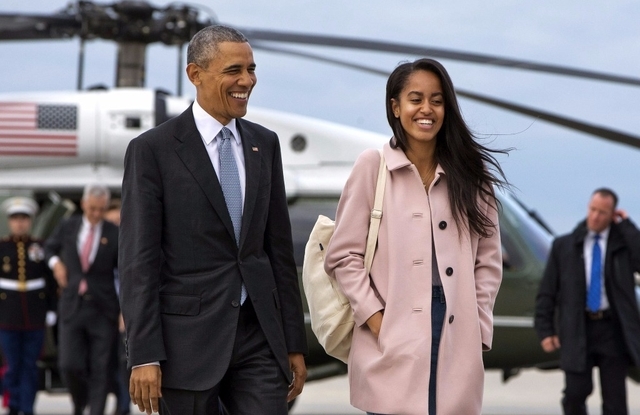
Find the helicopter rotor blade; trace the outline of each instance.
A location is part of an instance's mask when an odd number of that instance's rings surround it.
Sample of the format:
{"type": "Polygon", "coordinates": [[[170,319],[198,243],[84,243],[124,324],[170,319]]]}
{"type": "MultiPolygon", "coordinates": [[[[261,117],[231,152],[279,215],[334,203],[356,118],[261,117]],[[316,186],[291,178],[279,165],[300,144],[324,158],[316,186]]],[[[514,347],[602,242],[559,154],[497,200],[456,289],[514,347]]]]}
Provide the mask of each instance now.
{"type": "Polygon", "coordinates": [[[146,44],[161,42],[168,45],[176,45],[187,43],[197,31],[214,23],[212,18],[201,18],[198,9],[190,5],[172,4],[162,9],[153,6],[145,1],[126,0],[109,4],[99,4],[88,1],[79,1],[54,14],[49,15],[33,14],[0,14],[0,40],[20,40],[57,39],[78,36],[84,39],[96,39],[113,40],[119,42],[136,42],[146,44]]]}
{"type": "Polygon", "coordinates": [[[597,125],[587,123],[567,117],[514,103],[485,96],[456,88],[457,95],[492,106],[500,108],[523,115],[526,115],[577,131],[585,133],[608,141],[626,145],[640,149],[640,137],[597,125]]]}
{"type": "Polygon", "coordinates": [[[69,38],[79,34],[82,24],[72,16],[62,15],[40,15],[10,14],[0,14],[0,40],[43,40],[69,38]]]}
{"type": "Polygon", "coordinates": [[[399,53],[438,58],[495,66],[513,68],[602,81],[640,86],[640,78],[631,77],[567,67],[481,54],[413,45],[334,36],[316,35],[299,33],[252,29],[239,29],[252,41],[270,41],[274,42],[337,47],[384,52],[399,53]]]}
{"type": "MultiPolygon", "coordinates": [[[[23,40],[64,38],[77,35],[87,39],[98,38],[110,40],[139,42],[147,44],[161,42],[170,45],[186,43],[200,28],[217,23],[214,19],[199,19],[197,8],[190,6],[171,5],[162,10],[144,1],[122,1],[111,4],[97,4],[90,1],[80,1],[53,15],[19,14],[0,14],[0,40],[23,40]]],[[[325,46],[415,55],[510,68],[631,85],[640,86],[640,78],[522,60],[490,55],[399,43],[345,37],[246,28],[240,29],[250,40],[325,46]]]]}
{"type": "MultiPolygon", "coordinates": [[[[456,95],[462,97],[523,115],[530,116],[550,123],[594,136],[609,141],[633,147],[640,149],[640,137],[592,124],[587,123],[567,117],[514,103],[494,98],[457,88],[456,89],[456,95]]],[[[253,47],[267,51],[286,54],[294,56],[316,60],[378,75],[385,76],[389,76],[390,72],[363,65],[305,52],[266,45],[261,42],[252,42],[253,47]]]]}

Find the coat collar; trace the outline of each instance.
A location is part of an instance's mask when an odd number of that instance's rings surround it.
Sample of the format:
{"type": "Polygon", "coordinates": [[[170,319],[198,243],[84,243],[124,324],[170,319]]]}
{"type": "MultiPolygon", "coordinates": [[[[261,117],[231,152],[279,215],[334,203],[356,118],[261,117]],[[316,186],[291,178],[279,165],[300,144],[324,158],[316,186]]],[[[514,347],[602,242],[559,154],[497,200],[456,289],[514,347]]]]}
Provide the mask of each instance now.
{"type": "MultiPolygon", "coordinates": [[[[388,170],[391,171],[398,170],[402,168],[408,167],[412,165],[411,161],[407,158],[406,154],[399,147],[395,148],[391,148],[390,143],[386,143],[383,147],[383,152],[387,166],[388,170]]],[[[442,178],[447,176],[441,165],[438,163],[435,174],[438,181],[442,178]]]]}

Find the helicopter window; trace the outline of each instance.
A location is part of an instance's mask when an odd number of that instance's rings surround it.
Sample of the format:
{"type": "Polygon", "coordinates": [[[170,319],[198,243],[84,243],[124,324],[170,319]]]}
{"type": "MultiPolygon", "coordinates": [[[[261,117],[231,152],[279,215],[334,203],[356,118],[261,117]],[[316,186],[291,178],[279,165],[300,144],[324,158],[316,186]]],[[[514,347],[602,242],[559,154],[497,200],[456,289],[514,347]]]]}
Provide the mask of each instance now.
{"type": "Polygon", "coordinates": [[[300,152],[304,151],[307,145],[307,140],[304,135],[299,134],[295,134],[292,138],[290,143],[292,150],[296,152],[300,152]]]}
{"type": "Polygon", "coordinates": [[[289,202],[289,211],[292,228],[292,233],[294,248],[294,256],[297,265],[301,270],[305,247],[311,231],[319,215],[324,215],[334,219],[338,203],[338,198],[314,198],[302,197],[289,202]]]}
{"type": "Polygon", "coordinates": [[[503,265],[504,269],[510,271],[516,271],[524,267],[525,261],[520,251],[514,241],[510,232],[506,232],[504,228],[501,228],[502,257],[503,265]]]}
{"type": "MultiPolygon", "coordinates": [[[[553,236],[529,215],[515,200],[503,193],[498,192],[498,196],[502,206],[502,214],[501,218],[509,223],[509,226],[515,230],[515,234],[519,235],[524,241],[533,254],[541,261],[546,261],[550,248],[553,236]]],[[[503,239],[503,247],[508,253],[508,260],[515,262],[515,254],[517,251],[515,243],[507,232],[503,232],[501,235],[503,239]],[[509,245],[514,246],[511,250],[509,245]]]]}
{"type": "Polygon", "coordinates": [[[138,117],[127,117],[125,121],[125,124],[126,128],[134,129],[138,129],[141,128],[141,119],[138,117]]]}

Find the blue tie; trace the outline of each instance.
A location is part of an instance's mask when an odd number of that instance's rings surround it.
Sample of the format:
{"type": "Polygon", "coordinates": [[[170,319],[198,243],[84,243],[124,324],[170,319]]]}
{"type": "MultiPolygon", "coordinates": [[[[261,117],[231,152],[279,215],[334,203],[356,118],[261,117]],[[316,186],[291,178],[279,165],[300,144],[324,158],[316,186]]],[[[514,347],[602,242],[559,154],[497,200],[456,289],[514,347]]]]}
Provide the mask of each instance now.
{"type": "Polygon", "coordinates": [[[596,312],[600,310],[601,296],[601,264],[602,260],[601,255],[601,249],[599,243],[600,236],[597,233],[594,238],[594,242],[592,254],[591,275],[590,284],[587,296],[587,308],[592,312],[596,312]]]}
{"type": "MultiPolygon", "coordinates": [[[[238,169],[232,149],[231,138],[231,132],[227,127],[223,127],[219,135],[221,139],[219,142],[219,157],[220,167],[219,171],[221,187],[224,195],[225,200],[233,225],[236,244],[239,245],[240,233],[242,221],[242,195],[238,169]]],[[[241,293],[241,305],[246,300],[247,294],[246,289],[243,282],[241,293]]]]}

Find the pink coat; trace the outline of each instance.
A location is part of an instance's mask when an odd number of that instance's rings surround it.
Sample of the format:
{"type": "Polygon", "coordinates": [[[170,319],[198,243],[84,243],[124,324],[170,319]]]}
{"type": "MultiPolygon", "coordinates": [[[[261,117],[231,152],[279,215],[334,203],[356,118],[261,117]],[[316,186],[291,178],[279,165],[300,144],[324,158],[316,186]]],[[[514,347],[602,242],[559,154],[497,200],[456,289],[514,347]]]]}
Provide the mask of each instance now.
{"type": "MultiPolygon", "coordinates": [[[[481,238],[457,227],[452,215],[448,199],[446,174],[439,165],[434,180],[426,194],[417,170],[400,149],[392,149],[387,143],[383,149],[388,169],[382,217],[377,246],[369,279],[364,268],[363,259],[380,158],[376,150],[367,150],[358,158],[343,191],[337,211],[335,232],[329,245],[325,261],[325,270],[336,278],[353,306],[356,325],[348,363],[351,400],[352,405],[362,410],[384,414],[407,415],[426,415],[428,411],[428,396],[431,344],[431,304],[432,228],[438,266],[446,298],[447,308],[439,353],[437,375],[437,415],[472,415],[481,413],[484,376],[482,351],[491,349],[493,330],[493,307],[502,277],[501,243],[497,227],[490,238],[481,238]],[[370,316],[383,308],[384,316],[379,338],[375,339],[365,323],[370,316]],[[372,289],[371,280],[380,296],[372,289]]],[[[497,224],[497,211],[482,202],[481,209],[497,224]]]]}

